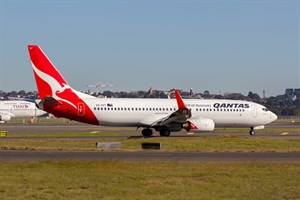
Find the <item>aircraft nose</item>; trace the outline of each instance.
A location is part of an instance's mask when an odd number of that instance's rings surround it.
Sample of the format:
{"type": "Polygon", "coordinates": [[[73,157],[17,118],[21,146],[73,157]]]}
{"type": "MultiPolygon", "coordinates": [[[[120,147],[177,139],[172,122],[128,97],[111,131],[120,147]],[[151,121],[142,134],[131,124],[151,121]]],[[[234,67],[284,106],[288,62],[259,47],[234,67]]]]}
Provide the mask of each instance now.
{"type": "Polygon", "coordinates": [[[278,119],[278,116],[272,112],[271,111],[270,117],[272,121],[274,121],[278,119]]]}

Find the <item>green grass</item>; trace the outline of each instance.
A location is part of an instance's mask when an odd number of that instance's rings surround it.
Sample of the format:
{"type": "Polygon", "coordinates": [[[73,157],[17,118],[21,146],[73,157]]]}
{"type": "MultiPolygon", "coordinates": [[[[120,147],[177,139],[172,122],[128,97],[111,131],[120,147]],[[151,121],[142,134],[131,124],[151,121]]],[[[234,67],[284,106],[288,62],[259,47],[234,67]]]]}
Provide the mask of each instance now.
{"type": "Polygon", "coordinates": [[[122,142],[122,144],[129,149],[134,149],[140,146],[141,142],[162,142],[163,150],[168,151],[182,151],[217,152],[280,152],[285,152],[300,151],[300,140],[295,139],[286,140],[288,139],[280,139],[258,138],[249,137],[229,136],[221,136],[217,137],[190,138],[149,138],[145,139],[143,138],[135,140],[127,140],[122,142]]]}
{"type": "Polygon", "coordinates": [[[0,149],[18,149],[63,150],[100,150],[95,148],[95,142],[121,142],[122,148],[116,151],[122,150],[127,151],[141,151],[141,142],[158,142],[162,143],[162,151],[186,151],[209,152],[287,152],[300,152],[300,140],[296,139],[266,138],[245,137],[237,136],[219,136],[217,137],[170,137],[168,138],[164,137],[142,138],[131,139],[123,138],[108,138],[104,137],[85,139],[66,138],[34,139],[0,139],[0,149]]]}
{"type": "Polygon", "coordinates": [[[91,199],[101,199],[105,200],[120,199],[128,200],[141,199],[147,200],[158,199],[170,199],[174,200],[189,199],[280,199],[299,199],[300,195],[300,164],[275,163],[189,163],[161,162],[146,163],[105,161],[105,162],[66,162],[17,163],[0,163],[1,180],[0,183],[0,195],[1,199],[9,200],[54,199],[70,199],[74,200],[91,199]]]}

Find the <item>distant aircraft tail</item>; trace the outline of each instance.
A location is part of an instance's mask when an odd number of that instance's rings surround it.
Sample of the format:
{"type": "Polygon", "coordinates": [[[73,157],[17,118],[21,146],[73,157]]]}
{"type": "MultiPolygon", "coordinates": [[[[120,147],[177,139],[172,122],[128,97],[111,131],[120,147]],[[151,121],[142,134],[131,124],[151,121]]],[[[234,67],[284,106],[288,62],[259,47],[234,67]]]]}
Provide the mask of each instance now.
{"type": "Polygon", "coordinates": [[[42,109],[53,114],[58,117],[63,117],[74,120],[89,123],[95,124],[99,124],[94,114],[84,101],[83,98],[95,98],[91,96],[77,91],[71,88],[63,77],[44,53],[41,48],[37,45],[28,45],[28,49],[36,82],[37,87],[41,101],[39,105],[42,109]]]}

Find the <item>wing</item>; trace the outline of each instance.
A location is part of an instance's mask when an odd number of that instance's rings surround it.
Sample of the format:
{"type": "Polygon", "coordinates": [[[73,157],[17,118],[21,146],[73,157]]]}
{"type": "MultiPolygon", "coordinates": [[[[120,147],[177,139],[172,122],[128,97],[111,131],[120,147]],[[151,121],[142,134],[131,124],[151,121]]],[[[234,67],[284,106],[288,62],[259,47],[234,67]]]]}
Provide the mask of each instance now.
{"type": "Polygon", "coordinates": [[[186,122],[188,118],[192,117],[191,116],[191,112],[185,105],[183,101],[181,96],[177,90],[175,90],[175,94],[178,107],[178,109],[174,112],[169,115],[162,118],[155,119],[154,117],[143,119],[141,122],[141,124],[151,127],[153,127],[166,126],[167,124],[174,123],[178,123],[182,124],[186,122]]]}

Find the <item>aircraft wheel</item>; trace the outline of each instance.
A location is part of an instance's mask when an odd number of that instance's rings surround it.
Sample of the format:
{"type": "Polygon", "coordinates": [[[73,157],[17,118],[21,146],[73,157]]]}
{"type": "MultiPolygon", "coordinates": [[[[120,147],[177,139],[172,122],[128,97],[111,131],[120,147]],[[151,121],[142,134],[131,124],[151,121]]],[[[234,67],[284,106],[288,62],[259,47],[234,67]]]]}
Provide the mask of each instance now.
{"type": "Polygon", "coordinates": [[[147,128],[142,130],[142,135],[145,137],[150,137],[153,133],[151,129],[147,128]]]}
{"type": "Polygon", "coordinates": [[[249,132],[249,133],[251,136],[255,135],[255,133],[253,128],[252,126],[249,132]]]}
{"type": "Polygon", "coordinates": [[[160,131],[160,135],[162,136],[166,136],[164,137],[170,136],[170,131],[168,129],[164,129],[160,131]]]}

